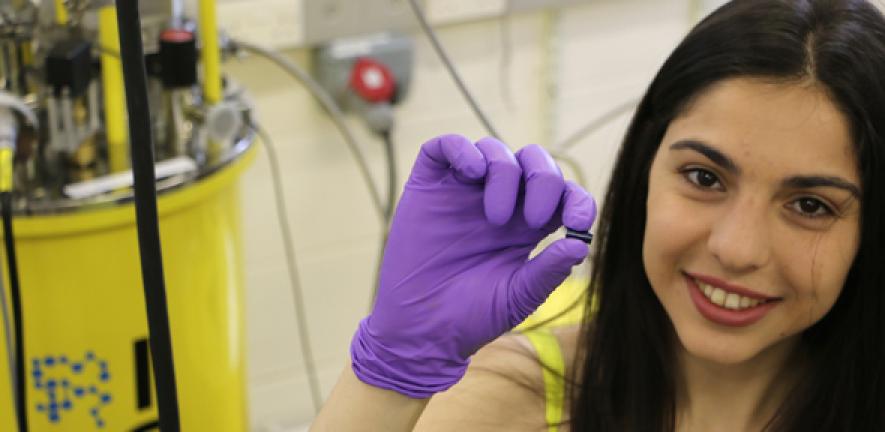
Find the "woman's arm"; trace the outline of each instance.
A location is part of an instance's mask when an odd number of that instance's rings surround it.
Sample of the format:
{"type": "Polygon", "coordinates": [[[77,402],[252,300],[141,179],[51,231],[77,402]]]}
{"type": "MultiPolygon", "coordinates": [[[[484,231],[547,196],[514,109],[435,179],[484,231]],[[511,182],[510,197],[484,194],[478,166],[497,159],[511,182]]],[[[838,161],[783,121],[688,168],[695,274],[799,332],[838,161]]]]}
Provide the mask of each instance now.
{"type": "Polygon", "coordinates": [[[393,391],[383,389],[366,384],[359,380],[348,365],[343,372],[317,418],[309,431],[323,432],[328,431],[382,431],[387,432],[412,431],[430,399],[414,399],[393,391]]]}
{"type": "MultiPolygon", "coordinates": [[[[473,356],[471,364],[463,379],[449,390],[436,395],[431,399],[416,399],[366,384],[358,379],[349,366],[344,369],[337,383],[311,428],[310,432],[341,431],[404,431],[431,432],[457,430],[468,430],[474,432],[508,430],[544,430],[545,410],[544,385],[538,356],[525,337],[516,332],[504,335],[481,349],[473,356]]],[[[573,367],[579,342],[580,325],[573,325],[552,329],[564,356],[567,376],[573,367]]]]}
{"type": "Polygon", "coordinates": [[[534,257],[530,255],[539,242],[562,226],[582,232],[589,229],[596,215],[595,201],[578,185],[565,181],[552,158],[540,145],[527,146],[514,155],[505,144],[490,137],[475,143],[455,134],[432,139],[422,146],[393,218],[379,276],[379,287],[372,313],[361,321],[351,343],[351,363],[314,426],[315,430],[382,430],[386,431],[409,430],[421,415],[429,397],[450,389],[464,377],[472,355],[529,316],[589,253],[585,242],[568,238],[555,241],[534,257]]]}
{"type": "Polygon", "coordinates": [[[539,363],[524,337],[518,334],[506,334],[484,347],[475,354],[464,378],[452,388],[429,399],[416,399],[368,385],[359,380],[349,367],[345,369],[332,393],[310,431],[385,431],[410,431],[431,432],[456,430],[483,431],[518,430],[542,430],[544,425],[544,390],[539,363]]]}

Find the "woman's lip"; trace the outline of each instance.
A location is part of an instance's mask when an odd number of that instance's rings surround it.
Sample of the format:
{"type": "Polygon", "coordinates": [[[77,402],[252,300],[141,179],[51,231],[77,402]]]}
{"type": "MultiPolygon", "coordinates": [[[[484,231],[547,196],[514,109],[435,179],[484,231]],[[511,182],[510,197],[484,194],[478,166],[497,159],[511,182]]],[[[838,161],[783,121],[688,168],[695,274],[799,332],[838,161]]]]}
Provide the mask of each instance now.
{"type": "Polygon", "coordinates": [[[781,303],[773,301],[760,304],[751,308],[734,310],[721,307],[711,302],[701,291],[694,278],[686,274],[684,276],[691,300],[700,314],[709,321],[722,325],[732,327],[741,327],[748,326],[760,320],[766,315],[775,307],[781,303]]]}
{"type": "Polygon", "coordinates": [[[773,297],[762,294],[741,286],[729,283],[720,279],[710,276],[699,274],[684,272],[685,275],[698,281],[739,295],[763,301],[769,301],[778,300],[778,297],[773,297]]]}

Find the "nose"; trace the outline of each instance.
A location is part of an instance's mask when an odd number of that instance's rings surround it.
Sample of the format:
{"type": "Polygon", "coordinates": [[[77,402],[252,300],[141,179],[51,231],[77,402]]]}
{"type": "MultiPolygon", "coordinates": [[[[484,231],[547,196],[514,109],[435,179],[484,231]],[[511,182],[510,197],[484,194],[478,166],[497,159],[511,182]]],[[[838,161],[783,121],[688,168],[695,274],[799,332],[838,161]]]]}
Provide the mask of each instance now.
{"type": "Polygon", "coordinates": [[[771,257],[771,242],[769,226],[768,209],[763,200],[749,198],[735,201],[733,205],[723,206],[718,220],[713,223],[708,240],[708,249],[726,270],[736,273],[750,272],[766,265],[771,257]]]}

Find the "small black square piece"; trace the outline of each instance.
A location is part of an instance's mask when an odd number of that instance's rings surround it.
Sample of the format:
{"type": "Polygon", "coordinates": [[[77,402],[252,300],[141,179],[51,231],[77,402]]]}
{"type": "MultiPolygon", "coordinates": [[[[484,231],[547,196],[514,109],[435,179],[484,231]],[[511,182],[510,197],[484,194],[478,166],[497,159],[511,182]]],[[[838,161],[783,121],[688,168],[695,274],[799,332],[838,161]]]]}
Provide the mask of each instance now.
{"type": "Polygon", "coordinates": [[[92,65],[91,44],[87,41],[71,39],[58,42],[50,51],[46,59],[46,81],[53,88],[55,96],[61,96],[63,89],[68,88],[71,97],[78,97],[87,89],[92,79],[92,65]]]}
{"type": "Polygon", "coordinates": [[[566,238],[571,238],[583,241],[584,242],[589,245],[591,244],[593,238],[593,234],[589,232],[583,232],[567,228],[566,231],[566,238]]]}

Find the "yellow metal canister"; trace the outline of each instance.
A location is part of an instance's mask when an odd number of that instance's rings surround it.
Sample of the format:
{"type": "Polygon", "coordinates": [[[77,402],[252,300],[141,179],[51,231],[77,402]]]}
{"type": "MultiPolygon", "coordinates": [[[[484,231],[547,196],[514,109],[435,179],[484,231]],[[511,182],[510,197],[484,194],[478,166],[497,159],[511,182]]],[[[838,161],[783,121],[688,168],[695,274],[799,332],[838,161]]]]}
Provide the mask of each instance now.
{"type": "MultiPolygon", "coordinates": [[[[27,410],[32,431],[121,431],[156,430],[157,411],[147,347],[148,334],[137,242],[134,207],[131,203],[88,209],[62,214],[15,217],[14,226],[21,284],[26,363],[27,410]]],[[[201,180],[161,193],[158,200],[161,237],[182,431],[244,431],[248,428],[244,360],[244,308],[240,229],[239,178],[255,154],[254,147],[229,164],[201,180]]],[[[0,344],[0,431],[16,430],[6,344],[0,344]]]]}

